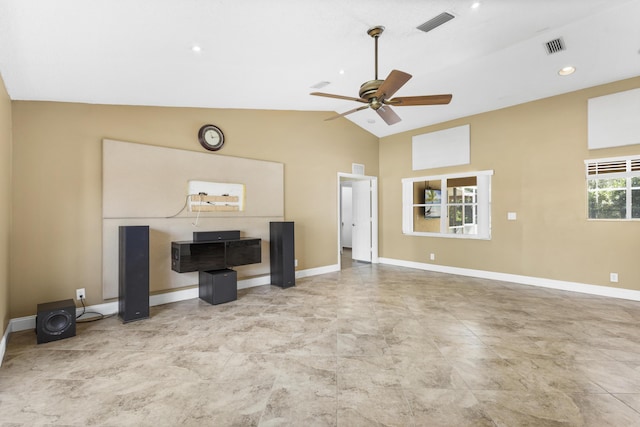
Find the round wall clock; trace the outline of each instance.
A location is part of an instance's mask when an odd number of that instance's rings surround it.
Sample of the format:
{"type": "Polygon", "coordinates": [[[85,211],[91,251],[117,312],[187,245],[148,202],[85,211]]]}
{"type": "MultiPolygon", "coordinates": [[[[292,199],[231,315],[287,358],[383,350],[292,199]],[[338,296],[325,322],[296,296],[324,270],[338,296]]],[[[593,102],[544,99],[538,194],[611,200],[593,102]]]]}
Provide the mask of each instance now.
{"type": "Polygon", "coordinates": [[[211,151],[215,151],[219,150],[223,147],[224,143],[224,134],[216,125],[206,124],[200,128],[198,135],[199,142],[204,148],[211,151]]]}

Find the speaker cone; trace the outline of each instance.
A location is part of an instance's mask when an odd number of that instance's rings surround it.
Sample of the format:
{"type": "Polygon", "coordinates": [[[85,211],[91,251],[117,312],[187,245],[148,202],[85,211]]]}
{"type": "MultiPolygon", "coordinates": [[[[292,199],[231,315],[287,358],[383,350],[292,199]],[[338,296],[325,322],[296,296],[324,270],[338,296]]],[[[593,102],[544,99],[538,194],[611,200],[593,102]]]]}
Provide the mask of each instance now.
{"type": "Polygon", "coordinates": [[[72,324],[71,315],[66,311],[62,310],[58,310],[50,313],[44,320],[43,328],[46,333],[53,335],[60,335],[64,333],[72,324]]]}

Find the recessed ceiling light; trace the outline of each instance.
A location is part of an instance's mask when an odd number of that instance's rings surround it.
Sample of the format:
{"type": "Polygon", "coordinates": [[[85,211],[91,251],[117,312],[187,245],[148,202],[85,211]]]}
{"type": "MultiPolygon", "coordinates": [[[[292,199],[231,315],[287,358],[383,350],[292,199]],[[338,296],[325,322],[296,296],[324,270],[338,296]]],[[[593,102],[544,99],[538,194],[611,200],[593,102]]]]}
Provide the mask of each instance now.
{"type": "Polygon", "coordinates": [[[339,74],[344,75],[345,72],[342,68],[340,71],[339,69],[339,74]]]}
{"type": "Polygon", "coordinates": [[[201,51],[201,47],[197,45],[193,45],[192,47],[192,51],[195,52],[199,52],[201,51]]]}
{"type": "Polygon", "coordinates": [[[567,76],[573,74],[576,70],[576,68],[572,66],[566,66],[559,70],[558,73],[561,76],[567,76]]]}
{"type": "Polygon", "coordinates": [[[476,9],[480,7],[481,3],[478,1],[474,1],[476,2],[472,3],[471,7],[472,9],[476,9]]]}

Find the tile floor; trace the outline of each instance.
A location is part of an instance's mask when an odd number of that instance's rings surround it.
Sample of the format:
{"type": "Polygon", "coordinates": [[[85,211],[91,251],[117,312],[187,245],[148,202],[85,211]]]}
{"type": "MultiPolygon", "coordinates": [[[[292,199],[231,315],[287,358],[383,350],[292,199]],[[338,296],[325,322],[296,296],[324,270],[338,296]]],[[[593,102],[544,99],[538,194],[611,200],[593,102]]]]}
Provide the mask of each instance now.
{"type": "Polygon", "coordinates": [[[0,426],[73,425],[130,426],[371,426],[640,426],[640,303],[381,265],[357,264],[343,271],[299,280],[295,288],[283,289],[265,286],[242,290],[236,302],[213,306],[197,299],[154,307],[150,319],[123,325],[116,317],[78,325],[77,337],[36,346],[34,331],[12,333],[0,374],[0,426]]]}

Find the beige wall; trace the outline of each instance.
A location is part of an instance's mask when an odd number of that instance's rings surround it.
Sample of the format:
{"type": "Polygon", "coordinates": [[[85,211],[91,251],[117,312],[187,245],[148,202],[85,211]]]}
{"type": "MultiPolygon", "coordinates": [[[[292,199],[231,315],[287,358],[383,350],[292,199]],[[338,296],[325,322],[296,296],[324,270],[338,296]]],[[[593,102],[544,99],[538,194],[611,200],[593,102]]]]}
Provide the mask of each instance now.
{"type": "MultiPolygon", "coordinates": [[[[9,172],[0,176],[0,200],[13,209],[9,291],[6,284],[7,268],[0,265],[0,299],[0,313],[4,319],[34,314],[37,302],[74,297],[76,287],[86,287],[89,304],[101,303],[101,139],[108,138],[204,152],[196,140],[197,129],[204,123],[215,123],[225,131],[228,142],[219,154],[281,162],[285,165],[285,219],[296,221],[296,253],[300,270],[336,264],[337,172],[351,172],[351,162],[364,163],[368,174],[380,176],[380,253],[382,257],[429,263],[429,253],[436,253],[437,264],[609,286],[609,272],[619,272],[619,287],[640,290],[640,271],[634,266],[640,249],[640,222],[586,221],[584,159],[638,154],[639,145],[594,151],[587,150],[587,98],[640,87],[640,77],[563,95],[378,139],[345,120],[323,122],[326,113],[310,112],[138,107],[39,102],[11,102],[11,108],[4,89],[0,95],[0,148],[4,154],[13,152],[13,163],[6,160],[2,167],[13,168],[13,183],[9,188],[9,172]],[[493,168],[492,241],[473,241],[407,236],[401,234],[401,178],[493,168]],[[470,123],[472,165],[423,171],[411,171],[411,136],[418,134],[470,123]],[[518,221],[506,221],[508,211],[517,211],[518,221]]],[[[7,259],[6,250],[10,215],[0,218],[2,260],[7,259]]]]}
{"type": "Polygon", "coordinates": [[[12,105],[14,150],[13,223],[10,317],[35,314],[36,303],[75,297],[75,288],[86,287],[88,304],[101,303],[101,229],[101,139],[106,138],[204,152],[197,140],[197,130],[205,123],[217,124],[225,133],[226,145],[218,154],[284,163],[285,220],[296,221],[296,253],[300,270],[337,264],[337,172],[351,172],[351,163],[363,163],[369,175],[378,175],[378,139],[346,120],[325,122],[326,113],[314,112],[200,109],[190,108],[166,108],[13,101],[12,105]]]}
{"type": "Polygon", "coordinates": [[[11,102],[5,88],[2,77],[0,75],[0,339],[4,334],[10,318],[9,307],[9,239],[11,223],[10,221],[11,207],[11,159],[12,155],[11,150],[12,143],[11,126],[11,102]]]}
{"type": "Polygon", "coordinates": [[[436,263],[442,265],[609,286],[609,272],[618,272],[620,281],[616,286],[640,291],[640,271],[637,260],[640,249],[640,222],[586,221],[586,187],[584,172],[584,159],[640,154],[640,145],[589,151],[587,147],[587,99],[639,87],[640,77],[469,117],[384,138],[380,142],[380,257],[428,263],[430,253],[436,253],[436,263]],[[492,237],[490,241],[408,236],[401,234],[401,178],[488,169],[496,171],[492,181],[492,237]],[[412,136],[466,124],[471,125],[471,165],[418,171],[412,171],[411,152],[412,136]],[[507,212],[517,212],[518,221],[507,221],[507,212]]]}

